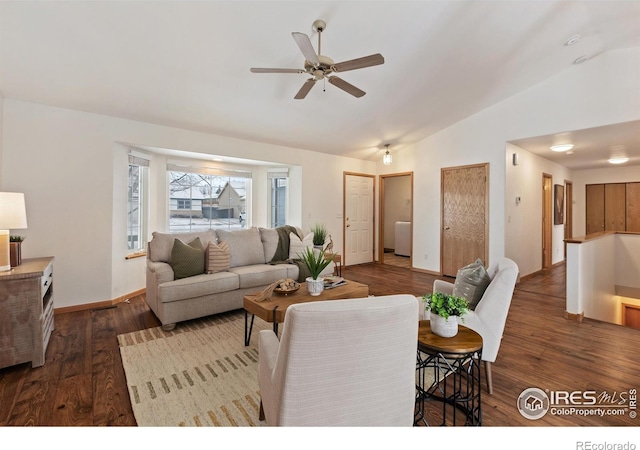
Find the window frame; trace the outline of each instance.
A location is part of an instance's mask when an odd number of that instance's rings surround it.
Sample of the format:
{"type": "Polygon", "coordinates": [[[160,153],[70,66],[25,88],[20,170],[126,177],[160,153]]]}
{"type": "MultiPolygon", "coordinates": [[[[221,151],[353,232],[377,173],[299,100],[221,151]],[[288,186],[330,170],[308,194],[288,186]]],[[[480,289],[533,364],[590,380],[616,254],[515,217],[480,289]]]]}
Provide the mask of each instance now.
{"type": "Polygon", "coordinates": [[[128,169],[127,184],[128,188],[127,197],[126,245],[127,255],[137,254],[146,252],[146,245],[148,238],[148,230],[149,220],[148,216],[149,208],[149,161],[145,159],[134,156],[130,154],[128,162],[128,169]],[[138,225],[131,225],[131,184],[132,180],[131,167],[138,167],[138,198],[137,203],[138,215],[138,225]],[[137,236],[137,245],[131,245],[132,242],[136,242],[131,239],[131,231],[137,228],[138,233],[137,236]]]}

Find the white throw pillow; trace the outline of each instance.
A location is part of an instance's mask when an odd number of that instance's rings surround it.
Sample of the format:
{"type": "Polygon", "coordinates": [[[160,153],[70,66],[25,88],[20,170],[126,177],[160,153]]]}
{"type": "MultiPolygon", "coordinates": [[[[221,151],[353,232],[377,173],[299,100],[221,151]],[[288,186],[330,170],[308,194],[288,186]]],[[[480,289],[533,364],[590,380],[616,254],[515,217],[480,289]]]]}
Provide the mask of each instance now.
{"type": "Polygon", "coordinates": [[[290,233],[290,246],[289,259],[300,259],[300,255],[304,252],[307,247],[313,249],[313,233],[310,233],[301,240],[295,233],[290,233]]]}

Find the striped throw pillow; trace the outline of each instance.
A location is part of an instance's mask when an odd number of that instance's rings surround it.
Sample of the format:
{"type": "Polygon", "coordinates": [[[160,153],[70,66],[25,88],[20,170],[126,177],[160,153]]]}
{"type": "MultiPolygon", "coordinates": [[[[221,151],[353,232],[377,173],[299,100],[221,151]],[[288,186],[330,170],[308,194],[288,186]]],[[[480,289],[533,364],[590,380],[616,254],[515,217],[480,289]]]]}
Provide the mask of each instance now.
{"type": "Polygon", "coordinates": [[[230,268],[230,253],[228,244],[223,241],[217,244],[213,242],[210,242],[207,247],[205,264],[206,266],[206,272],[209,274],[226,271],[230,268]]]}

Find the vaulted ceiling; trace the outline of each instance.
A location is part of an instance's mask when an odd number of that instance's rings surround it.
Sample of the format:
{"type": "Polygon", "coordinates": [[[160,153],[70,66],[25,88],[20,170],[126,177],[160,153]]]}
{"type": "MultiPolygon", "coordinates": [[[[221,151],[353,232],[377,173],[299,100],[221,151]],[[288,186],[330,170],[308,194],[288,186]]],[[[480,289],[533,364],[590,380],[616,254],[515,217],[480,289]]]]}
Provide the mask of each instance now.
{"type": "Polygon", "coordinates": [[[640,2],[636,1],[308,1],[97,1],[75,2],[5,1],[0,3],[0,91],[5,97],[251,140],[365,159],[379,159],[387,142],[398,150],[562,71],[569,69],[577,58],[591,59],[608,50],[640,46],[640,2]],[[328,83],[318,82],[303,101],[293,98],[308,77],[307,73],[251,74],[250,67],[304,68],[304,57],[290,33],[297,32],[308,34],[317,52],[317,33],[311,29],[315,19],[324,19],[328,26],[322,34],[322,54],[339,62],[377,53],[384,55],[384,65],[344,72],[339,76],[367,93],[359,99],[328,83]],[[566,46],[566,41],[573,35],[581,35],[578,43],[566,46]]]}

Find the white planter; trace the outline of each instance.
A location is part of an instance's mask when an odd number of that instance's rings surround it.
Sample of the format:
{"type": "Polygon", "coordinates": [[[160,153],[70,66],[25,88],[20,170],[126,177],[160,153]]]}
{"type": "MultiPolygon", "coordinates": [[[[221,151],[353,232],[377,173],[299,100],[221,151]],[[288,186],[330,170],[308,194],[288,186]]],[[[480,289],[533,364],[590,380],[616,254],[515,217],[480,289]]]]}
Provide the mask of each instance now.
{"type": "Polygon", "coordinates": [[[458,332],[458,316],[449,316],[448,320],[447,320],[440,316],[430,312],[430,327],[433,333],[439,336],[447,338],[455,336],[458,332]]]}
{"type": "Polygon", "coordinates": [[[324,282],[323,278],[319,278],[315,280],[310,277],[306,277],[306,282],[308,291],[311,296],[319,296],[322,292],[324,289],[324,282]]]}

